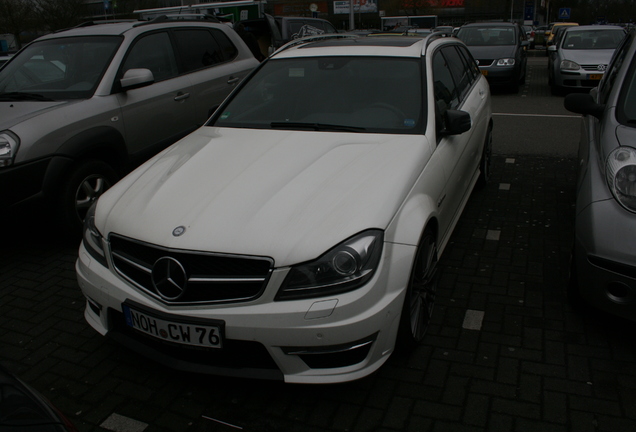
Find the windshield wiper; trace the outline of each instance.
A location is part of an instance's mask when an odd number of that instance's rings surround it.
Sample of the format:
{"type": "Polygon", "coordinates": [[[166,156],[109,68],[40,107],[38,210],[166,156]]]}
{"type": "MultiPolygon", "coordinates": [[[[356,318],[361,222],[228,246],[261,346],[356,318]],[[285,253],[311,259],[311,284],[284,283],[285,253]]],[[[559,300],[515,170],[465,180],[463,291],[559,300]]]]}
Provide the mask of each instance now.
{"type": "Polygon", "coordinates": [[[357,127],[341,125],[318,123],[289,122],[273,122],[269,124],[272,128],[279,129],[310,129],[316,131],[326,131],[349,132],[363,132],[367,130],[362,127],[357,127]]]}
{"type": "Polygon", "coordinates": [[[51,101],[55,100],[37,93],[13,92],[5,93],[0,94],[0,100],[5,101],[27,101],[25,100],[34,101],[51,101]]]}

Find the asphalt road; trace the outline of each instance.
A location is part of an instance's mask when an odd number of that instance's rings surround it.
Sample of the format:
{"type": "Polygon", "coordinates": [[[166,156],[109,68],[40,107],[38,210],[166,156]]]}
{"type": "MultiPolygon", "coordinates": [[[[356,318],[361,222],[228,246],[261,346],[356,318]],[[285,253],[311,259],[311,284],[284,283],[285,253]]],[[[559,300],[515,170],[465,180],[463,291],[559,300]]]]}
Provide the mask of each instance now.
{"type": "Polygon", "coordinates": [[[544,56],[530,59],[528,82],[517,95],[494,92],[493,109],[495,116],[493,181],[485,188],[474,192],[439,264],[441,278],[432,324],[424,342],[411,356],[393,355],[377,373],[353,383],[321,386],[287,385],[283,383],[204,376],[173,371],[135,354],[95,333],[83,319],[84,301],[75,279],[76,243],[53,237],[42,227],[47,215],[35,215],[31,221],[17,220],[3,226],[0,255],[0,361],[51,400],[83,431],[185,431],[313,432],[404,431],[512,431],[614,432],[636,430],[636,326],[585,308],[573,310],[564,297],[572,235],[574,188],[579,120],[562,109],[562,97],[550,96],[544,56]]]}

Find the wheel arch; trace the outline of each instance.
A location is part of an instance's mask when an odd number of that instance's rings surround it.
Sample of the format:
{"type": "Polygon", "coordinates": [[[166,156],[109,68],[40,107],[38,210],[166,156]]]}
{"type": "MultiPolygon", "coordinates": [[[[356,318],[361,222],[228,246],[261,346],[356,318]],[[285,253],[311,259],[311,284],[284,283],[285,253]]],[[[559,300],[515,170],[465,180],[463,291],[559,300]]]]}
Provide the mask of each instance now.
{"type": "Polygon", "coordinates": [[[116,129],[105,126],[100,126],[83,131],[69,139],[61,146],[58,153],[73,160],[76,163],[81,160],[95,159],[103,161],[107,163],[121,175],[127,166],[129,158],[124,138],[116,129]]]}

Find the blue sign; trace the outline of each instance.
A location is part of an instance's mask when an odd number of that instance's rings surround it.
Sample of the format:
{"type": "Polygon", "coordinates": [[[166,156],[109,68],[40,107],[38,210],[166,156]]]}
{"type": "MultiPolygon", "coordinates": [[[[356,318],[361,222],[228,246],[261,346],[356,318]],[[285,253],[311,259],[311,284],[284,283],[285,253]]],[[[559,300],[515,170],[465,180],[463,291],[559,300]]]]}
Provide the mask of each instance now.
{"type": "Polygon", "coordinates": [[[559,10],[559,14],[558,18],[564,20],[569,20],[571,16],[571,8],[560,8],[559,10]]]}

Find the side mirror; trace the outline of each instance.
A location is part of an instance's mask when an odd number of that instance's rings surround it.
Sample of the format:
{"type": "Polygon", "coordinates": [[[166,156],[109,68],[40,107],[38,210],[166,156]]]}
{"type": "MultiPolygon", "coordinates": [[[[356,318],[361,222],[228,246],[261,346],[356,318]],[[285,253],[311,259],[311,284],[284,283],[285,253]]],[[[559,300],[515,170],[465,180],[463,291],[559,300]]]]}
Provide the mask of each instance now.
{"type": "Polygon", "coordinates": [[[465,132],[469,131],[472,125],[472,121],[469,113],[464,111],[456,110],[447,110],[445,114],[446,116],[446,122],[447,128],[441,132],[445,135],[459,135],[465,132]]]}
{"type": "Polygon", "coordinates": [[[599,119],[602,117],[605,109],[605,105],[596,103],[594,99],[590,94],[573,93],[567,95],[564,100],[564,107],[569,111],[580,114],[587,115],[591,115],[599,119]]]}
{"type": "Polygon", "coordinates": [[[556,52],[557,50],[557,49],[556,45],[552,45],[548,46],[547,50],[550,52],[556,52]]]}
{"type": "Polygon", "coordinates": [[[123,90],[128,90],[145,86],[154,83],[154,75],[149,69],[141,68],[139,69],[130,69],[126,71],[120,82],[123,90]]]}

